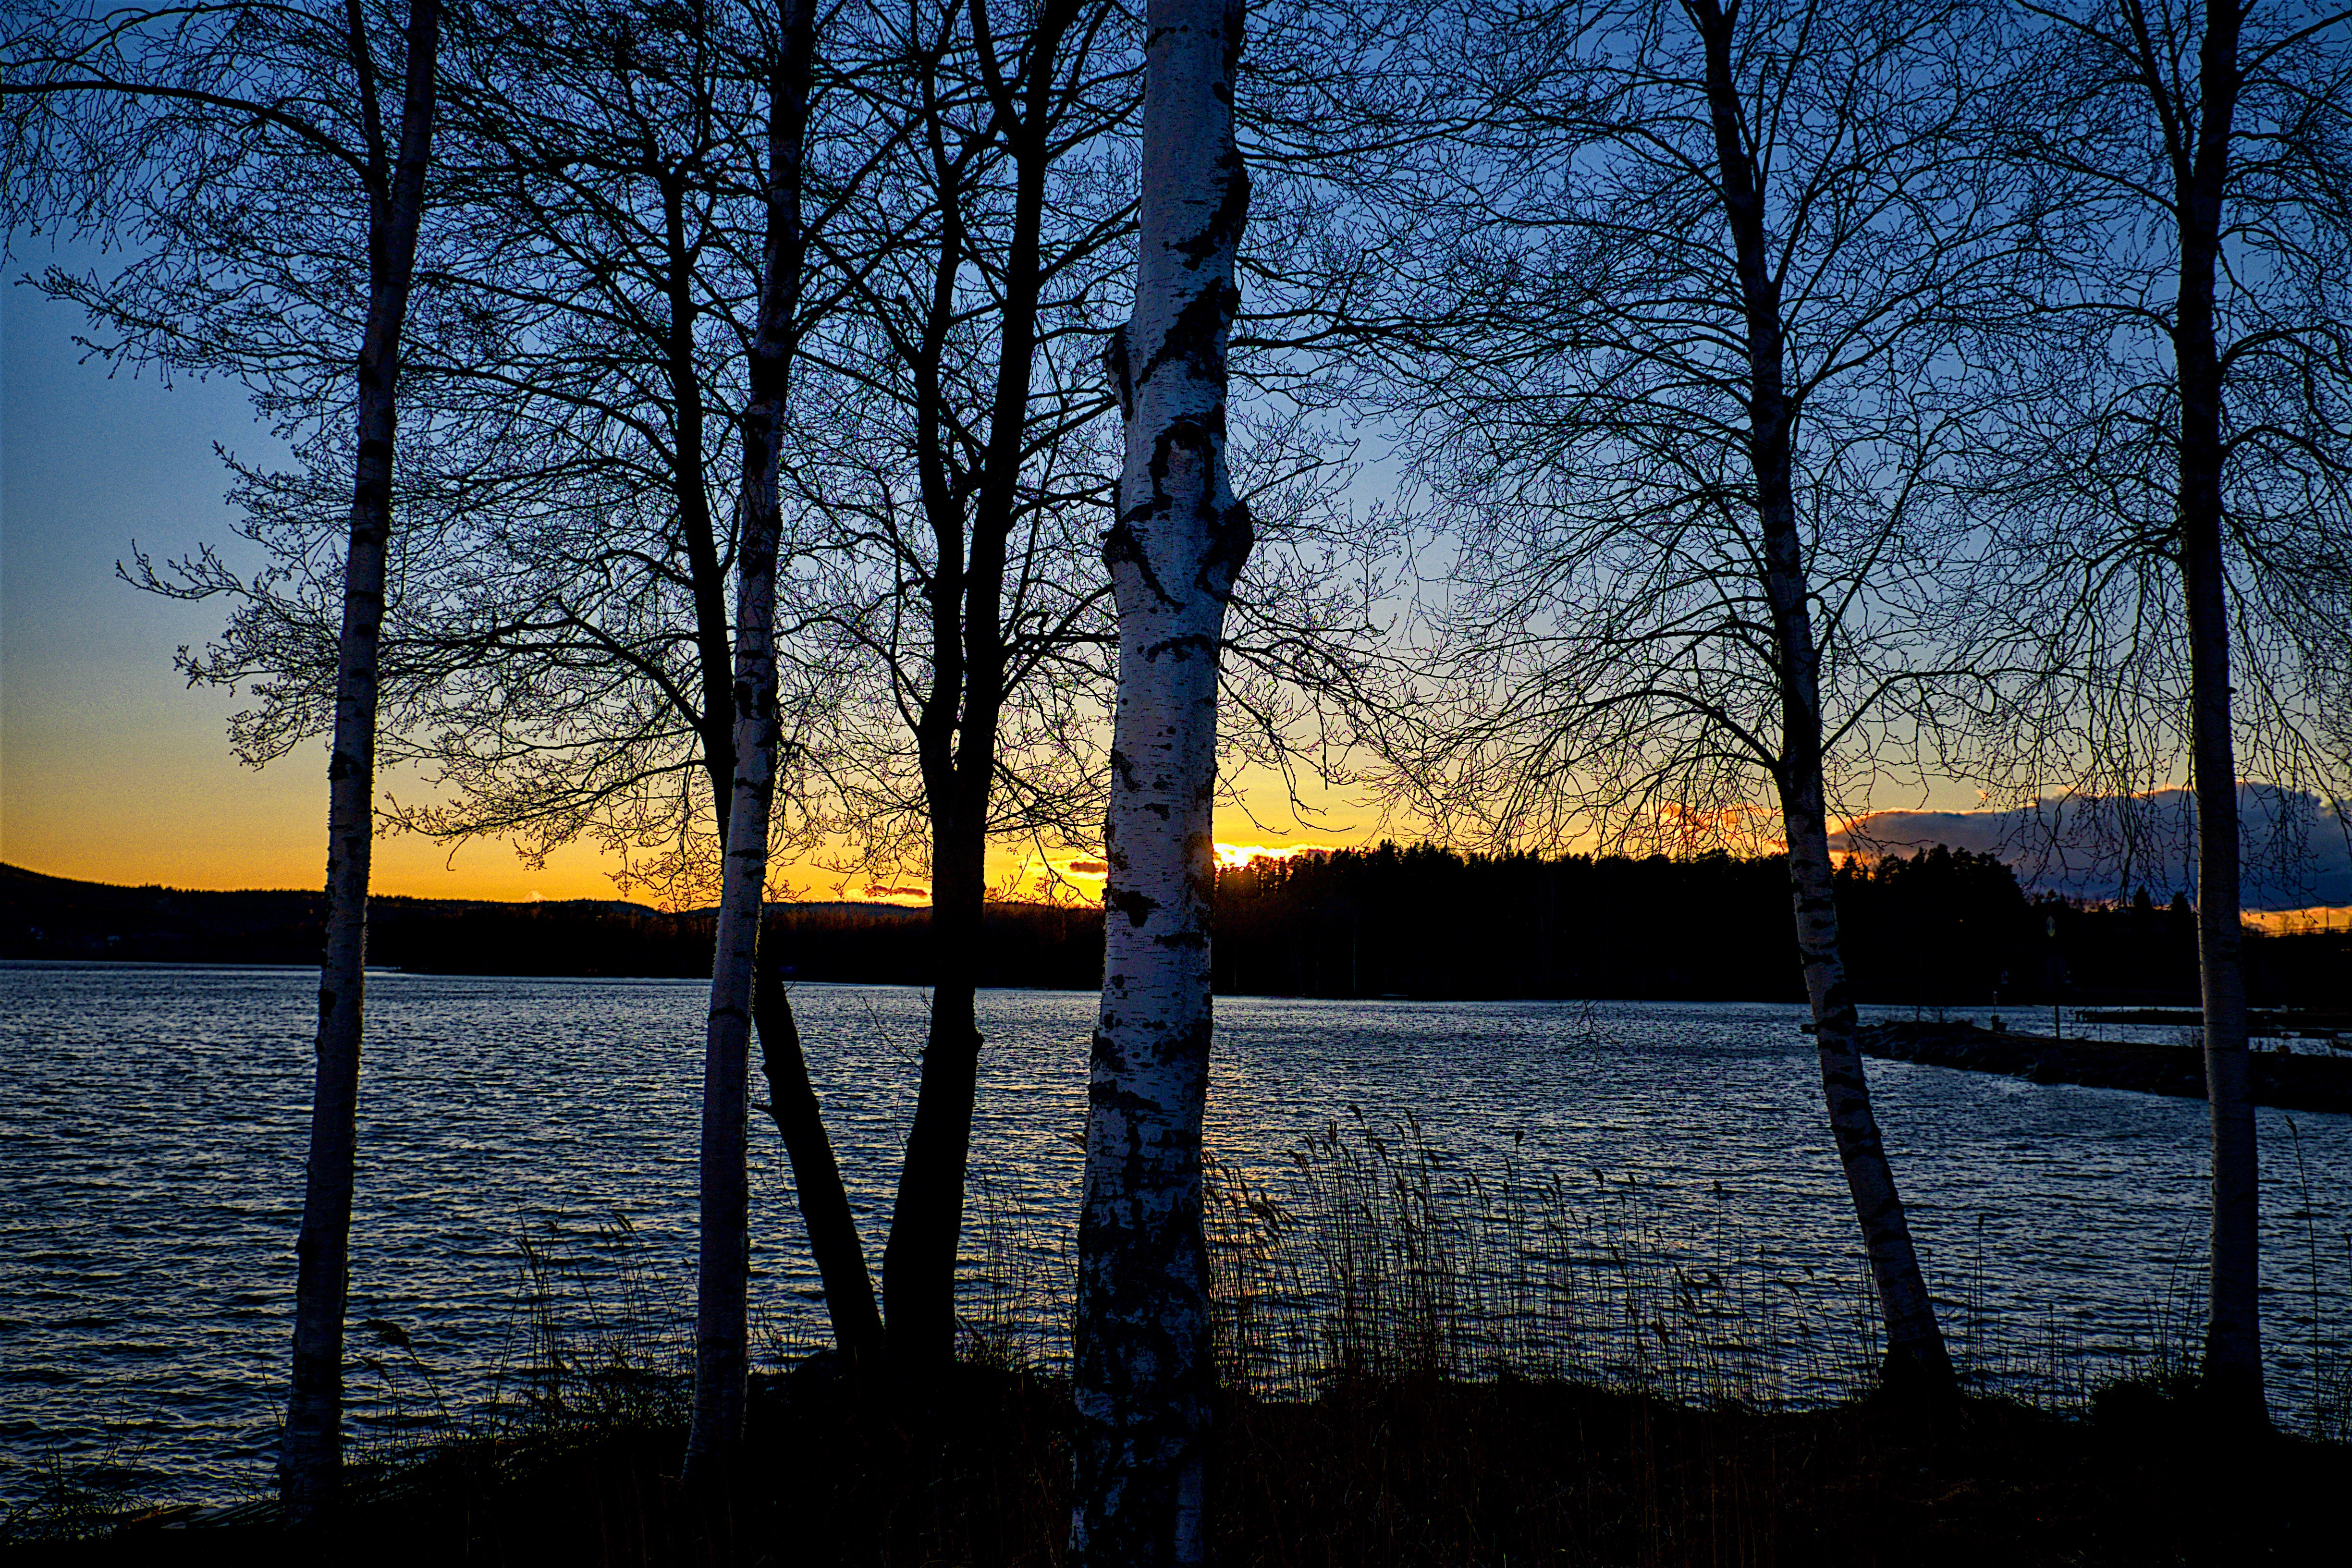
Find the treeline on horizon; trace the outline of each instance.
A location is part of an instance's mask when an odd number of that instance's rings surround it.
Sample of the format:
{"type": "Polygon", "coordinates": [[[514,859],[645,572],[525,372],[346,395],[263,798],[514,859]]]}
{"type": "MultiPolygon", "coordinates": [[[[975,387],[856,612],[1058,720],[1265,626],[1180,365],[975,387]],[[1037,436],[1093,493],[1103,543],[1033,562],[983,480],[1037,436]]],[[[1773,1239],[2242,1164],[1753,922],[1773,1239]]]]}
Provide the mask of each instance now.
{"type": "MultiPolygon", "coordinates": [[[[1220,875],[1213,961],[1220,992],[1318,995],[1802,1001],[1785,857],[1710,853],[1690,858],[1488,856],[1384,844],[1373,849],[1255,862],[1220,875]]],[[[2045,1002],[2198,1002],[2194,912],[2184,897],[2160,906],[2143,889],[2120,907],[2027,894],[1999,858],[1937,846],[1908,856],[1844,862],[1835,875],[1841,940],[1857,1000],[1948,1007],[2045,1002]]],[[[2247,932],[2252,994],[2263,1005],[2330,1005],[2352,993],[2352,934],[2261,935],[2247,932]]]]}
{"type": "MultiPolygon", "coordinates": [[[[1213,954],[1218,993],[1334,997],[1802,1000],[1790,931],[1788,877],[1782,858],[1485,855],[1385,843],[1373,848],[1256,861],[1218,874],[1213,954]]],[[[1940,847],[1841,868],[1836,889],[1852,982],[1860,1001],[1956,1007],[2007,1003],[2197,1003],[2194,915],[2184,897],[2161,905],[2145,892],[2117,907],[2027,894],[1997,857],[1940,847]]],[[[422,973],[707,979],[714,916],[593,900],[520,904],[378,897],[371,904],[370,962],[422,973]]],[[[324,897],[299,891],[196,892],[67,881],[9,869],[0,876],[0,958],[305,964],[318,962],[324,897]]],[[[929,910],[878,904],[772,905],[765,947],[799,981],[921,985],[934,963],[929,910]]],[[[1096,907],[996,902],[985,909],[979,969],[982,985],[1091,990],[1101,985],[1102,920],[1096,907]]],[[[2256,1005],[2334,1006],[2352,1003],[2352,932],[2249,933],[2246,949],[2256,1005]]]]}

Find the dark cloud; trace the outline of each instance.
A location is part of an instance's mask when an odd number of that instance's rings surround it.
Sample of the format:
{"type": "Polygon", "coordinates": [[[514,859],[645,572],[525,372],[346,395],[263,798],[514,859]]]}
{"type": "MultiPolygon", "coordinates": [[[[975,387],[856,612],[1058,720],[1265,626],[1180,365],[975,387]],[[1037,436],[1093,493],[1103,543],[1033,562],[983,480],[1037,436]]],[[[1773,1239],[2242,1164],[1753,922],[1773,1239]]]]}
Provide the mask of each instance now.
{"type": "MultiPolygon", "coordinates": [[[[2143,885],[2161,902],[2177,890],[2196,894],[2193,799],[2184,788],[2124,797],[2061,796],[2015,809],[1950,812],[1883,811],[1867,814],[1832,838],[1838,851],[1905,854],[1939,843],[1957,849],[1996,854],[2013,867],[2030,890],[2099,900],[2126,898],[2143,885]]],[[[2242,784],[2239,794],[2245,859],[2241,899],[2250,911],[2352,904],[2352,826],[2340,812],[2317,796],[2242,784]]]]}

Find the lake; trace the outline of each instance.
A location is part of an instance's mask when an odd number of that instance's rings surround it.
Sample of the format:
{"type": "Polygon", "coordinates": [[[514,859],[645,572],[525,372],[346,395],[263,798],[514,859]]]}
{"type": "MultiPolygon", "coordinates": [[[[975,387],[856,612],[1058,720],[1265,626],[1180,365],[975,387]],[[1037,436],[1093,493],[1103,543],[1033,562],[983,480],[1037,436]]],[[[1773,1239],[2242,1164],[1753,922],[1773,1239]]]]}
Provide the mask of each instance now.
{"type": "MultiPolygon", "coordinates": [[[[46,1462],[104,1466],[157,1499],[222,1501],[268,1486],[289,1351],[316,971],[7,965],[0,976],[0,1500],[27,1492],[46,1462]]],[[[471,1410],[521,1356],[522,1239],[533,1237],[577,1312],[613,1311],[634,1290],[638,1316],[679,1327],[688,1320],[704,983],[445,977],[372,973],[350,1317],[399,1326],[412,1354],[355,1329],[352,1388],[358,1436],[388,1430],[426,1401],[471,1410]]],[[[1861,1259],[1798,1007],[1769,1005],[1344,1002],[1220,998],[1208,1137],[1227,1168],[1278,1194],[1297,1179],[1287,1154],[1332,1123],[1390,1133],[1407,1117],[1451,1167],[1607,1197],[1667,1251],[1749,1257],[1830,1315],[1854,1300],[1861,1259]]],[[[2145,1349],[2202,1257],[2205,1125],[2202,1104],[1874,1060],[1869,1074],[1930,1279],[1961,1352],[1985,1365],[2100,1365],[2145,1349]]],[[[1027,1283],[1010,1309],[975,1274],[965,1304],[976,1318],[1021,1316],[1036,1353],[1055,1353],[1054,1308],[1078,1179],[1091,994],[988,992],[972,1166],[981,1201],[967,1249],[1027,1283]]],[[[2314,1362],[2341,1363],[2352,1307],[2352,1117],[2263,1110],[2265,1321],[2274,1411],[2292,1425],[2310,1417],[2314,1362]]],[[[808,1055],[869,1248],[877,1262],[918,1070],[927,998],[915,989],[801,984],[794,996],[808,1055]]],[[[763,1117],[753,1123],[754,1291],[765,1365],[822,1342],[824,1327],[778,1139],[763,1117]]],[[[2047,1014],[2015,1009],[2012,1027],[2046,1027],[2047,1014]]]]}

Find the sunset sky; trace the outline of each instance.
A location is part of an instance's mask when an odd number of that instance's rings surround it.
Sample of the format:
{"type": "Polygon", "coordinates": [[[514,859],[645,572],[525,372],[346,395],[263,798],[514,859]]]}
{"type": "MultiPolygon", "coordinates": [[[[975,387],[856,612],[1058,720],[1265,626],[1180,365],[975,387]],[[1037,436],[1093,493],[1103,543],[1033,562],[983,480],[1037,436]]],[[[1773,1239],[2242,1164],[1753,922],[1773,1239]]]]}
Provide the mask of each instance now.
{"type": "MultiPolygon", "coordinates": [[[[79,314],[13,282],[52,255],[42,240],[20,247],[0,295],[0,860],[53,876],[196,888],[314,887],[324,880],[324,744],[313,743],[258,772],[241,766],[229,752],[224,722],[242,703],[225,690],[186,688],[172,668],[174,648],[215,636],[227,612],[224,602],[180,603],[137,592],[114,575],[134,542],[160,560],[213,543],[233,567],[251,571],[259,552],[236,538],[215,443],[248,460],[273,460],[284,448],[254,417],[239,385],[108,373],[73,342],[79,314]]],[[[456,851],[412,835],[379,839],[373,881],[383,893],[488,899],[614,898],[616,864],[591,845],[572,846],[534,869],[502,842],[474,842],[456,851]]],[[[1345,799],[1323,802],[1326,816],[1302,825],[1289,816],[1279,786],[1250,792],[1255,815],[1221,814],[1217,832],[1225,845],[1277,847],[1358,843],[1379,831],[1374,812],[1345,799]]],[[[1954,786],[1884,801],[1890,839],[1993,848],[2004,824],[1995,814],[1969,812],[1974,793],[1954,786]]],[[[2249,908],[2342,903],[2352,892],[2339,842],[2324,858],[2316,889],[2295,892],[2249,886],[2249,908]]],[[[795,896],[861,899],[891,894],[804,862],[781,871],[795,896]]],[[[1031,879],[1018,851],[1003,850],[991,870],[999,886],[1031,879]]],[[[423,780],[393,773],[382,786],[406,799],[425,793],[423,780]]],[[[86,248],[57,253],[68,264],[88,267],[99,258],[86,248]]],[[[2100,894],[2060,877],[2061,890],[2100,894]]]]}
{"type": "MultiPolygon", "coordinates": [[[[250,571],[259,553],[236,537],[215,442],[248,460],[272,458],[284,448],[254,417],[240,385],[108,372],[72,342],[81,318],[15,281],[54,258],[45,240],[20,244],[0,291],[0,860],[53,876],[196,888],[312,887],[324,880],[324,745],[308,746],[257,773],[230,755],[224,722],[242,703],[224,690],[187,688],[172,668],[174,648],[215,636],[226,615],[224,602],[178,603],[134,591],[113,573],[134,542],[159,560],[211,542],[232,566],[250,571]]],[[[411,835],[378,840],[374,883],[383,893],[501,899],[613,898],[613,865],[592,846],[572,847],[534,870],[502,843],[474,843],[457,852],[411,835]]],[[[1360,836],[1370,816],[1341,808],[1293,840],[1339,844],[1360,836]]],[[[784,876],[802,895],[868,897],[814,866],[793,866],[784,876]]],[[[1241,816],[1220,824],[1220,837],[1255,844],[1286,840],[1241,816]]],[[[1276,798],[1261,805],[1260,818],[1281,828],[1293,826],[1276,798]]],[[[87,248],[56,252],[55,258],[82,268],[99,259],[87,248]]],[[[420,791],[420,780],[394,776],[383,782],[397,795],[420,791]]],[[[1002,858],[999,877],[1018,868],[1002,858]]]]}

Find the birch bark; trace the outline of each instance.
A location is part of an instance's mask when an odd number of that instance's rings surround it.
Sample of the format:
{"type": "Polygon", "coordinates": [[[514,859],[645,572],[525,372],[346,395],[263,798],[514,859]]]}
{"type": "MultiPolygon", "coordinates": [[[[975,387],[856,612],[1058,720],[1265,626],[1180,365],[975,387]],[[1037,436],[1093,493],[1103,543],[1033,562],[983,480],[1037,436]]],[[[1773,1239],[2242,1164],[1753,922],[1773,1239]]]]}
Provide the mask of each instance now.
{"type": "Polygon", "coordinates": [[[749,1049],[779,731],[774,639],[774,603],[781,525],[779,483],[783,420],[803,274],[801,187],[815,0],[786,0],[783,41],[772,76],[766,238],[760,311],[749,354],[732,696],[734,759],[706,1044],[700,1156],[695,1401],[681,1479],[698,1485],[726,1470],[740,1444],[748,1375],[748,1181],[749,1049]]]}
{"type": "Polygon", "coordinates": [[[1244,17],[1242,0],[1152,0],[1149,7],[1139,268],[1134,311],[1106,355],[1125,418],[1127,455],[1118,516],[1104,541],[1119,622],[1119,672],[1107,823],[1106,961],[1103,1004],[1092,1049],[1075,1352],[1076,1421],[1073,1560],[1103,1567],[1199,1563],[1202,1550],[1203,1458],[1212,1373],[1201,1205],[1201,1138],[1212,1027],[1209,939],[1218,658],[1228,600],[1254,539],[1249,513],[1232,490],[1225,456],[1226,342],[1237,299],[1234,271],[1250,191],[1234,134],[1233,97],[1244,17]]]}
{"type": "Polygon", "coordinates": [[[1687,0],[1686,9],[1704,41],[1707,98],[1725,216],[1732,234],[1745,322],[1750,452],[1763,543],[1764,585],[1772,617],[1782,734],[1774,770],[1783,811],[1798,944],[1811,1009],[1825,1099],[1839,1156],[1864,1236],[1888,1340],[1884,1375],[1890,1390],[1941,1395],[1953,1390],[1955,1379],[1872,1106],[1857,1038],[1857,1018],[1842,963],[1827,829],[1819,646],[1813,629],[1793,488],[1793,411],[1785,387],[1780,293],[1769,263],[1761,174],[1743,131],[1732,53],[1737,5],[1726,10],[1714,0],[1687,0]]]}
{"type": "Polygon", "coordinates": [[[378,651],[384,605],[398,374],[433,132],[440,0],[414,0],[410,12],[397,156],[388,168],[378,91],[360,6],[352,0],[349,24],[368,146],[370,297],[358,367],[357,456],[338,655],[334,727],[331,754],[326,948],[320,987],[312,1109],[302,1219],[297,1241],[298,1275],[291,1381],[278,1467],[281,1500],[289,1528],[310,1526],[332,1510],[340,1490],[342,1442],[342,1345],[355,1161],[355,1123],[362,1026],[365,928],[372,849],[378,651]]]}

